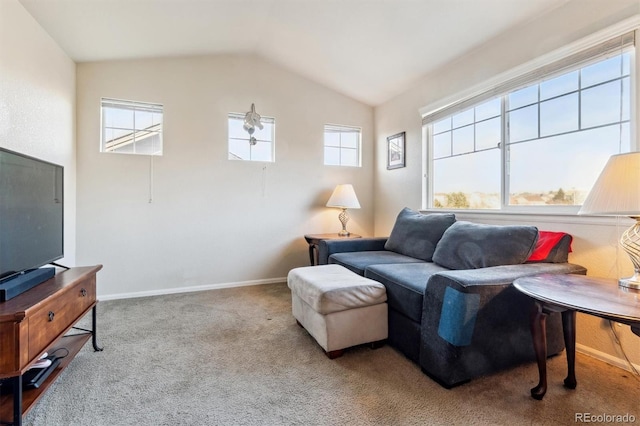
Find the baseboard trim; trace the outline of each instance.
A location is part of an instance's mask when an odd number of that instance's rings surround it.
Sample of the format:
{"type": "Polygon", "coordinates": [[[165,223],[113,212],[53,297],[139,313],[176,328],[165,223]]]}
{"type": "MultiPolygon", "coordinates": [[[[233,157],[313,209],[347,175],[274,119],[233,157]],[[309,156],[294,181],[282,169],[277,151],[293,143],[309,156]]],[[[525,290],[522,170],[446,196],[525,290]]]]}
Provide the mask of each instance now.
{"type": "Polygon", "coordinates": [[[102,301],[113,300],[136,298],[163,295],[175,294],[210,290],[258,285],[282,283],[286,283],[286,277],[279,278],[274,278],[236,282],[212,284],[196,286],[171,288],[138,292],[103,295],[98,294],[98,299],[102,301]]]}
{"type": "MultiPolygon", "coordinates": [[[[576,351],[592,357],[614,366],[618,367],[627,371],[632,372],[631,368],[628,363],[624,359],[616,357],[606,353],[599,351],[587,346],[577,343],[576,344],[576,351]]],[[[640,372],[640,365],[633,364],[634,368],[640,372]]]]}

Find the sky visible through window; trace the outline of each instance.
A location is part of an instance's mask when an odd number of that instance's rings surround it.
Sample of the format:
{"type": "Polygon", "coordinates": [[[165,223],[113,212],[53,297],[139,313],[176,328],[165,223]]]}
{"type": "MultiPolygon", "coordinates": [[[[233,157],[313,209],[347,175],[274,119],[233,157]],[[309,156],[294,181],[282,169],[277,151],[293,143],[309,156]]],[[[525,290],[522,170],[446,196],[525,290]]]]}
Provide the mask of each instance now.
{"type": "Polygon", "coordinates": [[[502,177],[504,172],[508,205],[581,205],[610,155],[631,151],[630,134],[630,53],[613,57],[523,88],[483,103],[432,124],[433,207],[487,209],[499,209],[502,204],[502,177]]]}

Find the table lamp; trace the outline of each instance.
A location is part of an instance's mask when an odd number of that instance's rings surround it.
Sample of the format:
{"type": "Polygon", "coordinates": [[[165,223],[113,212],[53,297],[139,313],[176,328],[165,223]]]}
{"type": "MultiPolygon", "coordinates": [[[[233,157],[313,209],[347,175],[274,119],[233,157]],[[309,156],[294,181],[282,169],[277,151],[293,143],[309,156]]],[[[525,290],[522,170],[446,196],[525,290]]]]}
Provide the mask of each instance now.
{"type": "Polygon", "coordinates": [[[620,245],[630,258],[633,264],[635,273],[632,277],[619,280],[619,286],[636,289],[640,289],[640,151],[611,156],[583,204],[578,214],[614,216],[628,216],[637,222],[624,232],[620,240],[620,245]]]}
{"type": "Polygon", "coordinates": [[[349,236],[350,234],[346,229],[346,225],[349,219],[349,217],[346,210],[349,208],[354,209],[358,209],[361,207],[358,200],[352,185],[350,184],[341,184],[336,186],[326,205],[328,207],[335,207],[343,209],[339,215],[339,219],[342,225],[342,229],[339,233],[340,236],[349,236]]]}

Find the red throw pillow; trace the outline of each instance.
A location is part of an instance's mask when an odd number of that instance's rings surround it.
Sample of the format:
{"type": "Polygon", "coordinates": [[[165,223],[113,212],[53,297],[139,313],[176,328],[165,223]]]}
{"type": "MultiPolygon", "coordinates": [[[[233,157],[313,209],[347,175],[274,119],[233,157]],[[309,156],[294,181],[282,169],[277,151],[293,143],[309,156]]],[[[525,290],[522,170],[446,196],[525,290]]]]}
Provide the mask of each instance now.
{"type": "MultiPolygon", "coordinates": [[[[562,232],[539,231],[539,235],[533,252],[527,260],[527,262],[536,262],[545,261],[549,256],[551,252],[561,241],[566,236],[572,238],[569,234],[562,232]]],[[[569,243],[568,253],[572,251],[571,247],[571,243],[569,243]]]]}

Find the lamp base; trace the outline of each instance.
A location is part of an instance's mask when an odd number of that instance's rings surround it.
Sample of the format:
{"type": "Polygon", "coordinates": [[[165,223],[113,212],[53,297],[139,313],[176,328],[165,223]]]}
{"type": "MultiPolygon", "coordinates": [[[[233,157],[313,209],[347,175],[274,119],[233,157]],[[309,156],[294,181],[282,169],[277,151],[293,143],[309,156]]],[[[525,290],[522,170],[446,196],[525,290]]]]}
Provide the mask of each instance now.
{"type": "Polygon", "coordinates": [[[342,210],[340,214],[339,215],[339,219],[342,225],[342,230],[340,231],[338,235],[342,237],[345,237],[351,235],[349,234],[351,233],[346,230],[346,225],[349,219],[349,217],[347,213],[346,208],[342,208],[342,210]]]}
{"type": "Polygon", "coordinates": [[[620,287],[622,287],[634,289],[640,289],[640,274],[637,270],[634,275],[631,277],[623,279],[619,279],[618,283],[620,287]]]}
{"type": "Polygon", "coordinates": [[[626,230],[621,237],[620,242],[620,246],[628,255],[634,266],[634,274],[631,278],[619,279],[619,286],[622,287],[634,289],[640,289],[640,217],[634,216],[631,218],[636,220],[635,224],[626,230]]]}

